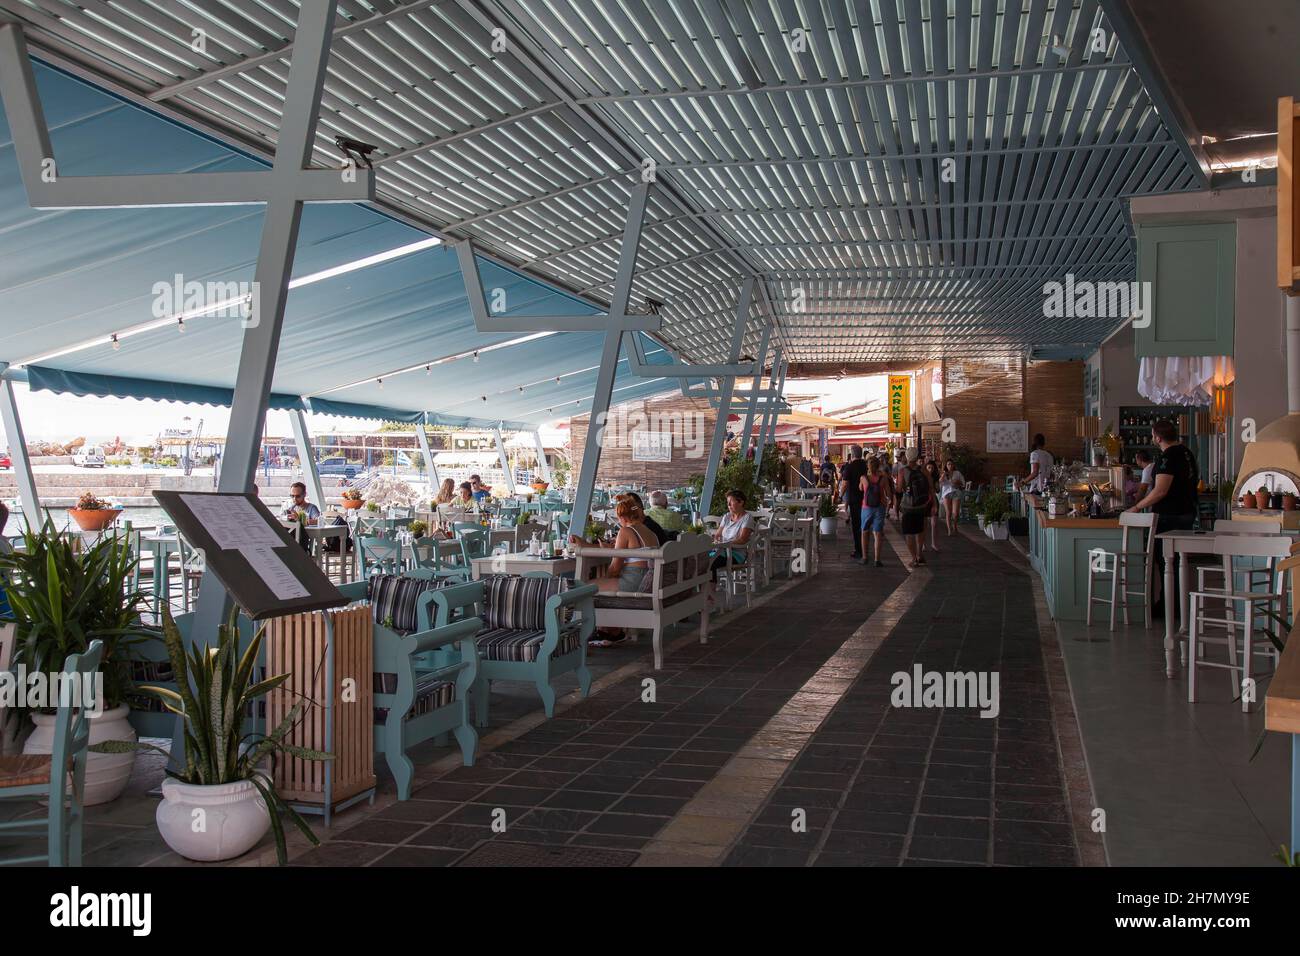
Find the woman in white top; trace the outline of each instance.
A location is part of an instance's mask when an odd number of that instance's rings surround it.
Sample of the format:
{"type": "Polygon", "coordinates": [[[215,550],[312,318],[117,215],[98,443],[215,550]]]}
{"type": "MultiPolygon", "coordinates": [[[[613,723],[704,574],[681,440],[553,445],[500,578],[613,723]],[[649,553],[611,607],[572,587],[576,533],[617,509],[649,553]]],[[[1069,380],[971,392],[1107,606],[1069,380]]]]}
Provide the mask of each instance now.
{"type": "Polygon", "coordinates": [[[941,498],[947,533],[950,536],[956,533],[956,526],[959,520],[961,496],[966,484],[965,478],[955,465],[953,459],[949,459],[944,462],[940,482],[941,498]]]}
{"type": "MultiPolygon", "coordinates": [[[[713,534],[713,540],[720,545],[743,545],[747,544],[756,525],[754,519],[746,510],[746,498],[743,492],[733,489],[727,495],[728,510],[717,529],[713,534]]],[[[727,565],[727,550],[731,551],[732,564],[741,563],[745,560],[745,552],[732,548],[730,549],[715,549],[710,567],[711,581],[716,584],[718,570],[727,565]]],[[[713,587],[711,583],[709,601],[713,604],[713,587]]]]}

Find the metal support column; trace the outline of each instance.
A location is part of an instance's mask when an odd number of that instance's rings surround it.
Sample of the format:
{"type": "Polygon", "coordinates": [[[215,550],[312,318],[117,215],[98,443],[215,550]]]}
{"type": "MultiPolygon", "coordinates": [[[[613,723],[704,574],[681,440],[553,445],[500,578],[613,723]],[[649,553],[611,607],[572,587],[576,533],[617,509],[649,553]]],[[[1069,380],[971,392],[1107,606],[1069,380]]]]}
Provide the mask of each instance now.
{"type": "Polygon", "coordinates": [[[763,421],[759,435],[755,458],[755,480],[757,481],[762,469],[762,455],[766,445],[772,442],[778,410],[784,386],[786,366],[782,359],[782,350],[778,349],[775,355],[770,386],[772,397],[765,408],[763,421]]]}
{"type": "MultiPolygon", "coordinates": [[[[762,335],[748,402],[748,409],[743,420],[742,438],[740,449],[742,457],[747,454],[751,440],[751,433],[757,412],[759,395],[763,373],[765,365],[771,330],[770,321],[764,328],[762,335]]],[[[756,459],[761,448],[761,444],[756,452],[756,459]]]]}
{"type": "Polygon", "coordinates": [[[502,431],[499,425],[494,428],[496,444],[503,473],[509,495],[514,497],[516,490],[513,473],[509,463],[502,431]]]}
{"type": "Polygon", "coordinates": [[[538,429],[532,432],[537,452],[539,469],[543,480],[549,484],[552,480],[552,476],[549,464],[547,460],[544,446],[538,429]]]}
{"type": "Polygon", "coordinates": [[[649,187],[649,183],[638,183],[632,189],[616,278],[599,369],[591,406],[589,424],[575,495],[572,516],[573,528],[584,529],[590,511],[600,457],[604,420],[609,411],[621,348],[623,332],[629,325],[627,313],[649,187]]]}
{"type": "Polygon", "coordinates": [[[28,528],[37,529],[42,525],[43,519],[38,495],[12,382],[9,378],[3,376],[0,380],[0,414],[18,487],[19,495],[24,514],[24,521],[28,528]]]}
{"type": "MultiPolygon", "coordinates": [[[[725,444],[726,429],[734,385],[735,376],[723,376],[719,383],[719,405],[699,507],[701,516],[710,514],[716,480],[725,444]]],[[[756,282],[752,277],[746,279],[742,286],[736,307],[735,323],[730,354],[730,362],[733,366],[739,361],[750,314],[750,306],[756,282]]]]}
{"type": "Polygon", "coordinates": [[[424,422],[416,424],[416,435],[418,444],[425,461],[428,488],[430,498],[436,497],[440,483],[433,454],[430,448],[424,422]]]}
{"type": "Polygon", "coordinates": [[[294,410],[290,416],[294,438],[303,473],[304,480],[311,495],[310,502],[315,504],[323,514],[326,507],[325,497],[317,463],[310,439],[305,418],[305,413],[301,410],[294,410]]]}

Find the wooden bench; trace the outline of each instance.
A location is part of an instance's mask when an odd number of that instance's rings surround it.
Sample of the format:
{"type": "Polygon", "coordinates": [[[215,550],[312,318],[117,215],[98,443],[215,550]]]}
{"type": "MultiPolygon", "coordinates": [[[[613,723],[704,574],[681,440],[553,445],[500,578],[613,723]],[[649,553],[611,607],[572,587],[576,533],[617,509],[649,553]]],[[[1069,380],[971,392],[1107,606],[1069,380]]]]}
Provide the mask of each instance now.
{"type": "Polygon", "coordinates": [[[657,549],[613,549],[588,546],[577,547],[577,580],[586,581],[612,559],[619,557],[651,561],[652,565],[644,580],[642,589],[636,592],[600,592],[593,602],[598,626],[622,627],[651,630],[655,669],[663,669],[663,634],[666,628],[695,614],[700,614],[700,643],[707,643],[709,624],[708,592],[710,580],[710,551],[715,547],[707,535],[685,534],[657,549]]]}

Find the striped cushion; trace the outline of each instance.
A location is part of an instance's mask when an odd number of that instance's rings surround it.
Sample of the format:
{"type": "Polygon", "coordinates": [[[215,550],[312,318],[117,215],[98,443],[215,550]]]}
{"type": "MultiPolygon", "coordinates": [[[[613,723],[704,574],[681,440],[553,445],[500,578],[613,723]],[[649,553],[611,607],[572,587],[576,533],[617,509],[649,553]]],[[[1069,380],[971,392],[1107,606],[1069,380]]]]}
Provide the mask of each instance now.
{"type": "MultiPolygon", "coordinates": [[[[525,630],[488,627],[476,634],[475,640],[482,659],[494,661],[531,662],[536,660],[546,633],[542,630],[525,630]]],[[[553,657],[563,656],[577,649],[580,643],[579,628],[568,628],[562,633],[553,657]]]]}
{"type": "Polygon", "coordinates": [[[572,582],[568,579],[556,577],[526,577],[507,575],[493,575],[485,578],[484,623],[489,628],[520,630],[537,630],[545,627],[545,605],[549,598],[568,589],[572,582]]]}
{"type": "MultiPolygon", "coordinates": [[[[414,703],[404,719],[408,720],[436,710],[453,702],[455,684],[429,675],[417,678],[414,703]]],[[[396,694],[398,677],[395,673],[376,672],[373,676],[374,694],[396,694]]],[[[385,724],[390,708],[385,706],[374,706],[374,720],[376,725],[385,724]]]]}
{"type": "Polygon", "coordinates": [[[390,629],[404,635],[414,632],[418,626],[416,613],[418,599],[425,592],[446,586],[452,580],[447,578],[430,580],[383,574],[371,576],[367,581],[367,597],[370,602],[374,621],[381,625],[391,619],[390,629]]]}

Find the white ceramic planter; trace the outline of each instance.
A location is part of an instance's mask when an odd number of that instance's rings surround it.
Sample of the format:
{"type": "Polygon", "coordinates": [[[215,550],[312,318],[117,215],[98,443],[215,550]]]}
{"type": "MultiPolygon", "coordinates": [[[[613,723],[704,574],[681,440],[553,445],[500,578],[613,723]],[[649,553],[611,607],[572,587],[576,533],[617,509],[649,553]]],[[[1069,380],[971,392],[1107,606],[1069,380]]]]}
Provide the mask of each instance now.
{"type": "Polygon", "coordinates": [[[986,523],[985,518],[983,514],[980,514],[977,516],[978,526],[982,531],[986,528],[986,523]]]}
{"type": "Polygon", "coordinates": [[[269,812],[261,795],[252,782],[246,780],[233,783],[208,786],[186,784],[169,777],[162,782],[163,798],[156,811],[156,821],[160,834],[171,849],[187,859],[206,862],[232,859],[246,853],[260,842],[271,826],[269,812]]]}
{"type": "MultiPolygon", "coordinates": [[[[89,753],[87,757],[83,803],[87,806],[110,802],[120,795],[129,781],[137,755],[133,751],[122,754],[89,753]]],[[[127,718],[130,709],[124,705],[90,717],[89,744],[94,744],[104,741],[115,740],[135,742],[138,738],[127,718]]],[[[35,727],[23,747],[23,754],[50,754],[53,748],[56,714],[32,713],[32,717],[35,727]]]]}
{"type": "Polygon", "coordinates": [[[819,527],[820,535],[824,537],[834,536],[836,532],[838,522],[836,518],[832,517],[821,517],[819,527]]]}
{"type": "Polygon", "coordinates": [[[1008,525],[1006,521],[996,523],[986,524],[985,528],[985,532],[988,537],[994,540],[1007,540],[1008,536],[1008,525]]]}

